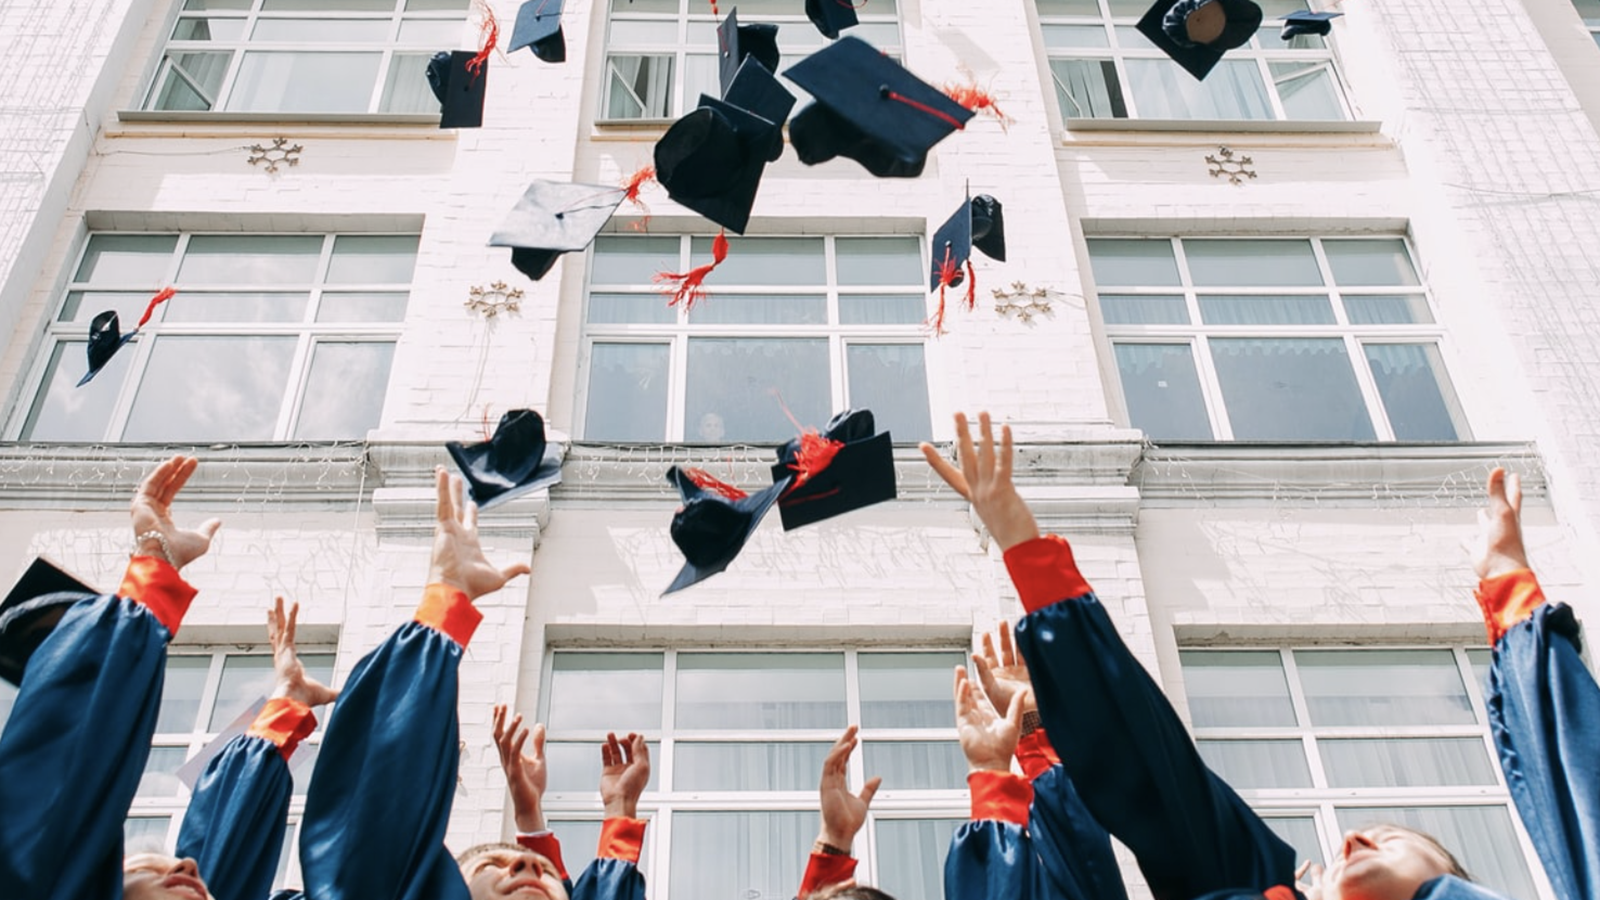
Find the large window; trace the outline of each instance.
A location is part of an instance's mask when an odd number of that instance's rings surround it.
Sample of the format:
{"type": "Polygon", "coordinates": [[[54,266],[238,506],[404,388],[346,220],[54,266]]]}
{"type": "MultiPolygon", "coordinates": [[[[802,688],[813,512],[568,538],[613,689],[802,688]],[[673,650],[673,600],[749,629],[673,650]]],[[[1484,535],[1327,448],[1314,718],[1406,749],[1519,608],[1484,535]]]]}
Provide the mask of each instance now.
{"type": "Polygon", "coordinates": [[[877,425],[902,442],[931,438],[925,347],[926,290],[921,241],[914,237],[730,237],[731,254],[708,278],[710,293],[687,312],[670,306],[651,279],[656,272],[682,272],[710,260],[710,237],[603,235],[594,244],[586,318],[587,384],[583,433],[588,441],[682,441],[719,443],[787,440],[797,431],[786,410],[805,426],[820,427],[835,412],[850,407],[872,409],[877,425]]]}
{"type": "Polygon", "coordinates": [[[54,441],[201,442],[361,440],[379,422],[396,341],[405,314],[418,240],[417,235],[224,234],[100,234],[90,236],[48,334],[38,385],[17,436],[23,440],[54,441]],[[166,283],[178,287],[177,295],[156,308],[153,319],[86,386],[74,386],[86,369],[86,340],[92,318],[103,310],[117,310],[124,334],[135,326],[152,294],[166,283]]]}
{"type": "Polygon", "coordinates": [[[1527,845],[1520,838],[1489,734],[1482,687],[1490,660],[1488,649],[1485,648],[1360,649],[1183,650],[1180,654],[1194,731],[1203,758],[1305,858],[1322,862],[1337,850],[1342,832],[1380,823],[1399,824],[1432,834],[1453,851],[1478,881],[1508,897],[1535,898],[1527,845]]]}
{"type": "Polygon", "coordinates": [[[460,45],[468,0],[184,0],[143,107],[151,110],[265,113],[427,113],[439,110],[424,75],[427,60],[435,51],[460,45]]]}
{"type": "Polygon", "coordinates": [[[592,860],[602,812],[598,798],[599,746],[608,731],[642,733],[650,744],[653,771],[639,810],[652,824],[642,865],[656,899],[793,897],[820,822],[815,790],[828,748],[849,723],[859,724],[862,743],[850,762],[849,784],[854,791],[875,774],[885,779],[855,848],[859,879],[900,897],[941,898],[943,863],[953,831],[969,816],[964,784],[968,768],[956,739],[949,693],[950,671],[965,662],[964,650],[900,652],[864,650],[785,652],[595,652],[557,651],[549,657],[540,719],[548,725],[549,790],[544,805],[571,872],[592,860]]]}
{"type": "MultiPolygon", "coordinates": [[[[719,98],[716,28],[732,3],[724,3],[722,15],[714,15],[707,0],[611,0],[600,120],[671,119],[695,107],[701,93],[719,98]]],[[[780,25],[781,70],[828,43],[794,0],[742,0],[736,5],[741,23],[774,23],[780,25]]],[[[900,42],[896,0],[874,0],[858,9],[859,24],[846,32],[897,58],[900,42]]],[[[807,95],[785,79],[785,84],[805,105],[807,95]]]]}
{"type": "Polygon", "coordinates": [[[1249,44],[1229,52],[1204,80],[1197,80],[1147,40],[1135,27],[1149,5],[1148,0],[1036,0],[1057,98],[1065,119],[1111,118],[1229,120],[1342,120],[1350,118],[1326,37],[1299,35],[1285,42],[1278,37],[1283,14],[1306,7],[1304,0],[1259,0],[1265,14],[1261,29],[1249,44]]]}
{"type": "Polygon", "coordinates": [[[1451,441],[1471,439],[1440,353],[1441,332],[1405,241],[1399,238],[1171,239],[1092,238],[1088,241],[1101,314],[1111,342],[1131,423],[1155,440],[1342,441],[1451,441]]]}
{"type": "Polygon", "coordinates": [[[1600,0],[1572,0],[1591,36],[1600,45],[1600,0]]]}

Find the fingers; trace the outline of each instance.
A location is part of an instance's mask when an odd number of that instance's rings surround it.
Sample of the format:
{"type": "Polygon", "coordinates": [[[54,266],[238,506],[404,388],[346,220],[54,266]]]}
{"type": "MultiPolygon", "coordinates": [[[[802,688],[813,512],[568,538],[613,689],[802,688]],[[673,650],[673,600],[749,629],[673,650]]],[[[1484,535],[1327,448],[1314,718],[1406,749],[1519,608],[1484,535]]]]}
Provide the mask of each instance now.
{"type": "Polygon", "coordinates": [[[966,669],[961,666],[956,666],[954,684],[954,702],[957,720],[965,719],[975,707],[973,700],[970,681],[966,669]]]}
{"type": "Polygon", "coordinates": [[[469,530],[476,530],[478,521],[478,509],[477,504],[469,499],[463,499],[463,515],[464,523],[469,530]]]}
{"type": "Polygon", "coordinates": [[[830,749],[824,763],[824,771],[835,769],[842,773],[851,753],[858,743],[856,736],[858,732],[858,726],[850,725],[830,749]]]}
{"type": "Polygon", "coordinates": [[[1006,718],[1010,725],[1020,734],[1021,725],[1025,703],[1031,695],[1031,689],[1025,689],[1014,695],[1006,712],[1006,718]]]}
{"type": "Polygon", "coordinates": [[[1492,504],[1498,500],[1504,499],[1505,493],[1505,483],[1506,471],[1500,467],[1496,467],[1489,473],[1486,490],[1492,504]]]}
{"type": "Polygon", "coordinates": [[[527,575],[531,574],[531,568],[526,562],[519,562],[506,567],[500,571],[503,577],[507,581],[520,575],[527,575]]]}
{"type": "Polygon", "coordinates": [[[1014,448],[1012,433],[1009,425],[1004,425],[1001,430],[1001,447],[995,470],[995,478],[997,482],[1006,483],[1010,482],[1012,475],[1014,448]]]}
{"type": "Polygon", "coordinates": [[[505,719],[507,712],[507,707],[502,704],[495,704],[492,710],[492,738],[497,745],[501,745],[506,732],[505,727],[505,719]]]}
{"type": "Polygon", "coordinates": [[[280,644],[283,629],[284,609],[283,611],[284,599],[278,595],[275,599],[275,606],[267,611],[267,622],[269,641],[275,648],[280,644]]]}
{"type": "Polygon", "coordinates": [[[510,731],[513,736],[510,752],[514,758],[521,758],[523,749],[529,737],[530,731],[522,726],[522,717],[519,713],[512,721],[510,731]]]}
{"type": "Polygon", "coordinates": [[[436,491],[437,495],[436,508],[436,517],[438,522],[447,523],[455,520],[453,487],[450,477],[442,465],[435,468],[436,491]]]}
{"type": "Polygon", "coordinates": [[[867,781],[858,795],[865,805],[869,805],[882,783],[882,778],[874,776],[867,781]]]}
{"type": "Polygon", "coordinates": [[[604,766],[609,767],[620,765],[622,756],[621,749],[615,733],[608,733],[606,741],[602,746],[602,757],[604,766]]]}
{"type": "Polygon", "coordinates": [[[978,447],[978,462],[979,472],[983,475],[991,475],[995,470],[995,446],[991,415],[987,412],[980,412],[979,418],[981,441],[978,447]]]}
{"type": "MultiPolygon", "coordinates": [[[[534,758],[542,760],[545,756],[546,726],[542,723],[537,723],[532,730],[533,752],[534,758]]],[[[521,746],[521,740],[518,744],[519,751],[521,746]]]]}
{"type": "Polygon", "coordinates": [[[925,442],[919,445],[928,464],[942,480],[964,498],[971,499],[967,481],[957,469],[947,460],[942,457],[934,446],[925,442]]]}
{"type": "Polygon", "coordinates": [[[1011,629],[1008,621],[1003,619],[999,627],[1001,654],[1001,664],[1005,666],[1015,666],[1021,663],[1012,638],[1011,629]]]}
{"type": "Polygon", "coordinates": [[[160,500],[164,487],[184,457],[180,456],[174,456],[160,464],[154,469],[142,480],[137,494],[147,496],[154,500],[160,500]]]}
{"type": "Polygon", "coordinates": [[[208,542],[213,538],[220,528],[222,523],[219,518],[211,518],[202,523],[197,529],[198,533],[202,535],[208,542]]]}
{"type": "MultiPolygon", "coordinates": [[[[284,643],[291,648],[295,647],[298,609],[297,601],[290,606],[286,625],[283,635],[284,643]]],[[[278,597],[278,615],[282,616],[282,608],[283,599],[278,597]]]]}
{"type": "Polygon", "coordinates": [[[643,736],[638,734],[629,734],[629,740],[631,747],[631,762],[642,764],[648,766],[650,760],[648,746],[643,736]]]}
{"type": "Polygon", "coordinates": [[[173,500],[195,470],[199,461],[193,457],[176,457],[177,464],[173,469],[164,483],[160,487],[158,498],[159,502],[170,505],[173,500]]]}
{"type": "Polygon", "coordinates": [[[1506,489],[1507,501],[1513,512],[1519,516],[1522,503],[1522,491],[1519,474],[1510,474],[1506,480],[1506,489]]]}
{"type": "MultiPolygon", "coordinates": [[[[991,664],[1003,664],[1001,657],[996,654],[994,642],[992,636],[986,632],[982,636],[982,658],[991,664]]],[[[979,657],[975,657],[975,663],[979,657]]]]}
{"type": "Polygon", "coordinates": [[[969,489],[977,483],[979,470],[975,451],[967,418],[964,413],[956,413],[954,419],[957,431],[957,440],[958,460],[965,483],[969,489]]]}

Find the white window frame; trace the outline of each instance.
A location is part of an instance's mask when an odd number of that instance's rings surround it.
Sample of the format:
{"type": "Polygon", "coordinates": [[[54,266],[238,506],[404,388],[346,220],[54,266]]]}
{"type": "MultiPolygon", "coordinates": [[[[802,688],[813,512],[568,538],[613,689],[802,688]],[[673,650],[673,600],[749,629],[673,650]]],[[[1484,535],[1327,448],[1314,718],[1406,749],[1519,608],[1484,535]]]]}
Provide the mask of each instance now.
{"type": "Polygon", "coordinates": [[[1367,234],[1334,236],[1225,234],[1163,238],[1132,234],[1096,233],[1086,235],[1086,239],[1169,240],[1172,244],[1181,284],[1158,287],[1111,285],[1095,286],[1096,308],[1101,294],[1165,296],[1183,295],[1190,324],[1108,324],[1101,313],[1110,372],[1115,377],[1123,421],[1132,425],[1114,349],[1117,343],[1184,345],[1190,347],[1213,436],[1218,442],[1235,440],[1208,340],[1212,338],[1287,339],[1342,339],[1357,385],[1371,419],[1376,441],[1396,442],[1394,430],[1363,347],[1368,344],[1432,344],[1439,350],[1445,382],[1461,410],[1453,419],[1459,443],[1473,440],[1454,380],[1449,377],[1450,340],[1409,239],[1397,234],[1367,234]],[[1323,283],[1315,286],[1194,286],[1184,249],[1185,242],[1199,242],[1214,239],[1255,241],[1310,241],[1323,283]],[[1198,296],[1209,295],[1300,295],[1329,298],[1336,323],[1325,325],[1207,325],[1202,322],[1198,296]],[[1396,239],[1404,245],[1411,267],[1417,274],[1420,285],[1341,286],[1336,283],[1322,241],[1343,239],[1396,239]],[[1343,300],[1344,296],[1389,296],[1399,293],[1424,297],[1432,321],[1427,323],[1351,325],[1343,300]]]}

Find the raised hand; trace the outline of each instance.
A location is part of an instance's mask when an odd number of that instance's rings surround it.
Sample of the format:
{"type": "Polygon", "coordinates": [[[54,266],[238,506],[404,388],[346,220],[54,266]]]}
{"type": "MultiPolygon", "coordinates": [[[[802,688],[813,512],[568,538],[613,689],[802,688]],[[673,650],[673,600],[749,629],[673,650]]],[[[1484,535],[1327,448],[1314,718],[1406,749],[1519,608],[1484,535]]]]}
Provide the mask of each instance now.
{"type": "Polygon", "coordinates": [[[955,666],[954,690],[957,729],[962,748],[972,770],[1008,771],[1020,732],[1024,700],[1031,690],[1014,695],[1003,718],[999,715],[979,685],[970,680],[964,666],[955,666]]]}
{"type": "Polygon", "coordinates": [[[1496,467],[1490,474],[1487,485],[1488,499],[1487,506],[1477,512],[1479,533],[1472,549],[1474,570],[1480,579],[1489,579],[1518,569],[1529,568],[1520,525],[1520,513],[1522,494],[1519,475],[1507,475],[1504,469],[1496,467]]]}
{"type": "Polygon", "coordinates": [[[519,562],[500,570],[487,561],[480,544],[477,529],[477,506],[463,495],[461,478],[450,475],[441,467],[436,467],[437,519],[428,583],[443,583],[461,590],[473,600],[500,589],[512,578],[530,573],[529,565],[519,562]]]}
{"type": "Polygon", "coordinates": [[[982,651],[974,654],[973,659],[983,690],[995,707],[1008,709],[1016,695],[1024,696],[1024,713],[1035,709],[1031,689],[1031,682],[1025,661],[1015,647],[1012,637],[1009,622],[1002,621],[997,629],[999,637],[999,653],[992,635],[985,633],[982,639],[982,651]]]}
{"type": "Polygon", "coordinates": [[[609,733],[602,749],[603,768],[600,780],[600,791],[607,818],[619,817],[637,818],[637,803],[649,781],[650,767],[648,748],[642,735],[631,733],[620,741],[614,733],[609,733]]]}
{"type": "Polygon", "coordinates": [[[267,621],[269,641],[272,648],[276,682],[271,698],[291,698],[311,708],[337,700],[338,692],[309,677],[297,655],[296,642],[296,626],[298,603],[293,604],[285,617],[284,600],[281,596],[275,599],[275,607],[268,612],[267,621]]]}
{"type": "Polygon", "coordinates": [[[997,454],[990,415],[986,412],[979,415],[981,442],[974,447],[966,416],[960,412],[955,415],[959,469],[943,458],[930,443],[922,443],[920,447],[929,464],[946,483],[972,504],[974,510],[1003,551],[1040,535],[1034,518],[1012,483],[1013,443],[1009,426],[1002,427],[1000,448],[997,454]]]}
{"type": "Polygon", "coordinates": [[[508,707],[496,704],[493,709],[493,735],[512,800],[516,826],[520,832],[529,833],[547,830],[542,808],[542,797],[546,790],[548,775],[545,756],[546,730],[544,724],[536,724],[531,731],[532,741],[532,756],[524,754],[523,749],[530,736],[530,730],[523,726],[523,718],[519,713],[507,723],[508,707]]]}
{"type": "Polygon", "coordinates": [[[131,504],[132,527],[137,541],[137,553],[166,559],[177,570],[206,553],[221,523],[217,518],[208,519],[194,530],[179,529],[171,519],[170,504],[199,464],[195,457],[175,456],[160,465],[145,478],[131,504]]]}
{"type": "Polygon", "coordinates": [[[864,825],[870,804],[882,781],[880,777],[869,778],[859,793],[851,793],[846,782],[849,757],[858,744],[857,726],[850,725],[832,747],[823,764],[819,786],[820,805],[822,824],[817,841],[847,851],[851,849],[855,836],[864,825]]]}

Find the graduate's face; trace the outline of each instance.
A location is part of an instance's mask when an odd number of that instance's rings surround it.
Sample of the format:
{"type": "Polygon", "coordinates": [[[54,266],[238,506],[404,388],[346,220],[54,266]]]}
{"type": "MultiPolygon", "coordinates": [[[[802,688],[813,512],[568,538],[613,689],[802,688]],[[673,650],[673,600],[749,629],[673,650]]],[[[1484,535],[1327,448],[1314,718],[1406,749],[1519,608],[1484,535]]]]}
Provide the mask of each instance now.
{"type": "Polygon", "coordinates": [[[158,854],[134,854],[124,860],[124,900],[212,900],[205,884],[199,875],[196,863],[192,858],[179,859],[158,854]]]}
{"type": "Polygon", "coordinates": [[[1401,828],[1378,826],[1364,830],[1346,833],[1340,856],[1323,876],[1323,884],[1333,889],[1332,894],[1339,900],[1410,900],[1423,883],[1451,872],[1452,867],[1436,847],[1417,833],[1401,828]]]}
{"type": "Polygon", "coordinates": [[[568,900],[568,895],[553,863],[542,855],[527,850],[493,849],[469,860],[463,871],[467,880],[472,900],[503,900],[507,898],[522,898],[526,900],[568,900]]]}

